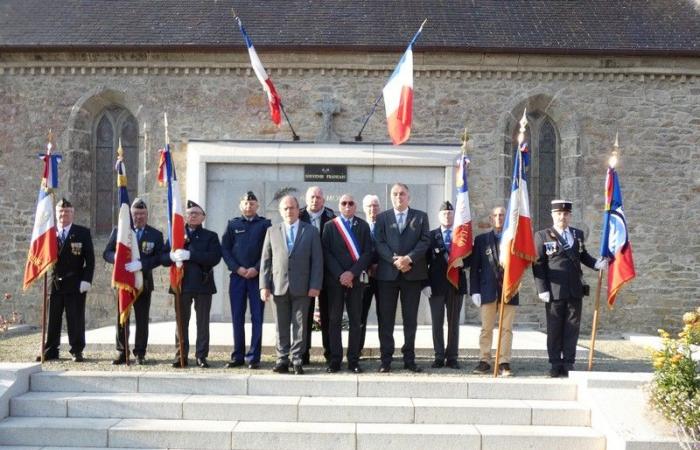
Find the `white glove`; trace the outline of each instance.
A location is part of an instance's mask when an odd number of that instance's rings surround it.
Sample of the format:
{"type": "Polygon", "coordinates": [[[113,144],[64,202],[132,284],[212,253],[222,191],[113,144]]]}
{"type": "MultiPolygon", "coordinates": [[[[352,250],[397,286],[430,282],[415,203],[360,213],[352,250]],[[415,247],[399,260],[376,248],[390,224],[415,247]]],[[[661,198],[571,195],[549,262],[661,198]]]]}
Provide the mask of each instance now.
{"type": "Polygon", "coordinates": [[[141,262],[137,260],[138,261],[133,261],[125,264],[125,269],[129,272],[134,272],[142,270],[142,264],[141,262]]]}
{"type": "Polygon", "coordinates": [[[182,249],[179,249],[174,252],[179,261],[186,261],[190,259],[190,251],[182,249]]]}
{"type": "Polygon", "coordinates": [[[176,252],[170,252],[169,255],[171,261],[174,262],[182,262],[181,258],[180,260],[176,252]]]}
{"type": "Polygon", "coordinates": [[[550,297],[550,292],[546,291],[548,292],[543,292],[538,294],[539,299],[544,302],[546,303],[550,302],[551,296],[550,297]]]}
{"type": "Polygon", "coordinates": [[[476,307],[480,307],[481,305],[481,297],[480,293],[476,293],[471,295],[471,299],[473,303],[476,307]]]}
{"type": "Polygon", "coordinates": [[[430,298],[432,294],[432,290],[430,286],[427,286],[422,289],[422,293],[425,297],[430,298]]]}
{"type": "Polygon", "coordinates": [[[596,262],[594,266],[596,270],[607,270],[608,268],[608,262],[607,258],[599,258],[596,262]]]}
{"type": "Polygon", "coordinates": [[[80,282],[79,291],[81,293],[86,293],[91,287],[91,283],[86,281],[82,281],[80,282]]]}

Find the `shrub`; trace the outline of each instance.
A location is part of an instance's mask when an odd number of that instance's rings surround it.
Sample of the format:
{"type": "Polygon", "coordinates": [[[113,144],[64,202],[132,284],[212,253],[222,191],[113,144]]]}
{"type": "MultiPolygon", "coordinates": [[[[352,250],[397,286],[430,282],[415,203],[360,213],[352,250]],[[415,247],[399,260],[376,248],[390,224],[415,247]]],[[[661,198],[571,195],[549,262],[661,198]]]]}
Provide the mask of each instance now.
{"type": "Polygon", "coordinates": [[[653,352],[653,366],[655,371],[650,390],[650,401],[653,407],[675,425],[681,444],[686,448],[700,448],[700,382],[699,365],[700,353],[697,346],[700,345],[700,306],[696,311],[685,313],[683,317],[684,326],[677,338],[672,338],[670,334],[660,328],[659,333],[662,339],[662,349],[653,352]]]}

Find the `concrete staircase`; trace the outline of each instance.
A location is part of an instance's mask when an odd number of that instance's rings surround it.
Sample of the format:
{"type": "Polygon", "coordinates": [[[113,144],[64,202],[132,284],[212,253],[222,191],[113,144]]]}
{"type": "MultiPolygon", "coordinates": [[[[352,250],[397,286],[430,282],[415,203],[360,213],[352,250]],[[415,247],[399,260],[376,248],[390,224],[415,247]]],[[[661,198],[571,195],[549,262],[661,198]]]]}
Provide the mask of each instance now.
{"type": "Polygon", "coordinates": [[[577,386],[573,381],[540,379],[499,379],[447,376],[363,375],[248,375],[169,373],[92,372],[38,372],[30,375],[30,391],[11,399],[9,417],[0,422],[0,445],[24,448],[132,448],[261,449],[293,448],[364,449],[531,449],[602,450],[606,448],[606,437],[590,427],[591,411],[577,401],[577,386]]]}

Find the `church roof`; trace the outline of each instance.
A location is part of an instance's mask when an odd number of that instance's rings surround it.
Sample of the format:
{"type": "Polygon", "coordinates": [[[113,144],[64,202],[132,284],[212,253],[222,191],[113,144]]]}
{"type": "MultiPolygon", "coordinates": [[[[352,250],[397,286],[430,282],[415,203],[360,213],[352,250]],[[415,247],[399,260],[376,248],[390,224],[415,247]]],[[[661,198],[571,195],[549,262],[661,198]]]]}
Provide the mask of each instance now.
{"type": "Polygon", "coordinates": [[[462,52],[515,52],[569,54],[611,54],[700,55],[700,0],[166,0],[2,0],[0,4],[0,51],[124,51],[128,50],[169,51],[242,51],[245,47],[230,10],[235,7],[257,49],[312,51],[326,50],[371,51],[401,51],[424,19],[429,19],[416,47],[417,52],[431,50],[462,52]]]}

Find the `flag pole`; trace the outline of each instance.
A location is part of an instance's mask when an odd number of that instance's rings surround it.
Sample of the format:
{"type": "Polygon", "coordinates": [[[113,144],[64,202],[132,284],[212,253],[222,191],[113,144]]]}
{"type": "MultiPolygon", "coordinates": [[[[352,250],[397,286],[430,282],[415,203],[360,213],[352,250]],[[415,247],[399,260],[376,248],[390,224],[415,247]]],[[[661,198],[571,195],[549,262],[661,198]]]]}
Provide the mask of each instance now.
{"type": "MultiPolygon", "coordinates": [[[[185,367],[183,335],[180,298],[180,287],[177,285],[177,289],[173,289],[176,315],[176,325],[178,340],[179,359],[181,368],[185,367]]],[[[166,148],[169,144],[169,143],[167,113],[164,111],[164,126],[165,140],[166,148]]],[[[170,219],[172,222],[172,217],[170,219]]]]}
{"type": "Polygon", "coordinates": [[[588,371],[592,370],[595,347],[596,336],[597,332],[598,319],[600,306],[600,301],[602,282],[602,270],[599,270],[597,284],[596,294],[593,315],[592,330],[590,347],[589,351],[588,366],[588,371]]]}
{"type": "Polygon", "coordinates": [[[47,320],[46,316],[47,312],[48,296],[48,288],[47,273],[44,273],[43,293],[42,312],[42,333],[40,349],[40,361],[42,365],[44,363],[45,353],[45,346],[46,330],[47,320]]]}
{"type": "Polygon", "coordinates": [[[280,100],[280,108],[289,126],[292,133],[293,142],[294,141],[299,141],[300,139],[299,135],[297,135],[289,119],[285,109],[284,108],[283,104],[280,100]]]}
{"type": "Polygon", "coordinates": [[[504,313],[505,297],[505,292],[501,286],[501,294],[499,310],[499,316],[498,339],[494,367],[494,378],[498,378],[498,368],[500,359],[500,355],[502,343],[503,317],[504,313]]]}

